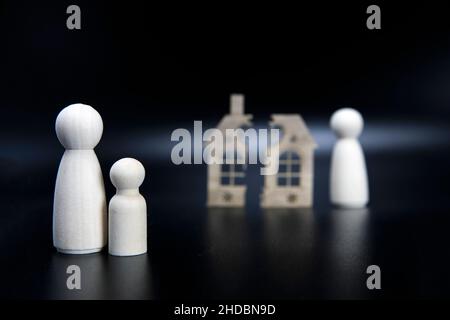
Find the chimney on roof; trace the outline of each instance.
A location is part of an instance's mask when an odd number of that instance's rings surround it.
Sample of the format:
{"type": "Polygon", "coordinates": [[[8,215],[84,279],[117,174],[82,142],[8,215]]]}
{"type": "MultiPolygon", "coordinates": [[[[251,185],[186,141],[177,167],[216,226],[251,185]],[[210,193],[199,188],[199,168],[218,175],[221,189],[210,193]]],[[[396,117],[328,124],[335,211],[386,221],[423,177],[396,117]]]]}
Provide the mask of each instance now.
{"type": "Polygon", "coordinates": [[[244,95],[242,94],[232,94],[230,97],[230,114],[235,115],[243,115],[244,113],[244,95]]]}

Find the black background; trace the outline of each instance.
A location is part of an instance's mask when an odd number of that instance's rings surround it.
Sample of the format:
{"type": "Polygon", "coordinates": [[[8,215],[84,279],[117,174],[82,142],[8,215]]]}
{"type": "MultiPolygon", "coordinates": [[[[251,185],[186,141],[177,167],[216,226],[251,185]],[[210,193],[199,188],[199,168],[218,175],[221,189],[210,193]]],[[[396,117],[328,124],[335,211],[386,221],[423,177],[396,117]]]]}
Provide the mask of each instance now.
{"type": "MultiPolygon", "coordinates": [[[[110,126],[145,125],[165,123],[172,119],[218,117],[232,92],[242,92],[248,95],[249,111],[258,111],[258,117],[267,118],[274,108],[288,112],[301,112],[306,115],[329,115],[338,105],[358,106],[365,114],[386,115],[448,115],[450,98],[447,92],[449,39],[446,8],[443,4],[383,4],[383,30],[370,31],[366,27],[368,2],[337,4],[322,2],[315,4],[263,3],[253,6],[229,2],[208,5],[203,3],[153,5],[132,1],[125,3],[79,1],[82,11],[82,30],[72,32],[66,28],[66,8],[71,2],[28,2],[12,1],[1,4],[2,105],[11,113],[44,121],[55,116],[62,106],[75,101],[89,102],[99,110],[110,126]],[[133,121],[123,121],[131,116],[133,121]]],[[[1,123],[12,124],[12,114],[1,123]]]]}
{"type": "Polygon", "coordinates": [[[448,297],[448,268],[449,186],[450,48],[450,27],[445,6],[440,3],[378,3],[382,11],[382,30],[367,30],[366,25],[368,3],[341,3],[293,4],[278,2],[247,4],[226,2],[155,5],[143,2],[75,2],[81,7],[82,30],[66,29],[68,1],[38,2],[2,1],[0,8],[0,194],[3,204],[0,227],[1,267],[3,281],[0,298],[145,298],[162,299],[259,298],[282,299],[319,298],[363,298],[448,297]],[[369,169],[371,206],[364,212],[343,212],[329,206],[327,186],[331,143],[328,135],[316,158],[315,205],[313,210],[265,212],[257,206],[262,178],[250,168],[248,206],[242,210],[206,210],[206,166],[174,166],[170,161],[170,132],[179,127],[191,128],[195,119],[214,126],[228,109],[229,93],[246,93],[246,111],[255,115],[255,123],[264,124],[272,113],[300,113],[316,134],[327,133],[326,124],[332,112],[343,105],[357,108],[365,117],[367,129],[362,137],[369,169]],[[115,193],[108,179],[109,168],[119,157],[132,156],[142,161],[148,173],[141,190],[149,205],[149,255],[122,260],[103,254],[72,258],[55,253],[50,238],[54,180],[63,151],[54,133],[54,121],[60,109],[76,101],[92,105],[104,118],[104,135],[96,151],[103,170],[108,199],[115,193]],[[86,283],[81,293],[65,290],[65,267],[77,263],[86,271],[86,283]],[[370,264],[380,265],[383,273],[383,290],[375,293],[365,289],[365,268],[370,264]]]}

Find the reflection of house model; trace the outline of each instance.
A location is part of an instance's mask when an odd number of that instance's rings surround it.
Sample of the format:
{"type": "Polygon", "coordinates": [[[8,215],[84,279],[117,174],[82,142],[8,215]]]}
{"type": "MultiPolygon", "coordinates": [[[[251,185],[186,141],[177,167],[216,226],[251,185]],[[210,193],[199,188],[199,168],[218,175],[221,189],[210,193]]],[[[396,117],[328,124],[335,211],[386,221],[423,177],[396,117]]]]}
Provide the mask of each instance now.
{"type": "MultiPolygon", "coordinates": [[[[271,126],[280,127],[281,137],[277,146],[279,150],[279,169],[277,174],[265,176],[264,187],[261,196],[261,206],[265,208],[284,208],[307,207],[312,206],[313,172],[313,154],[316,144],[300,115],[296,114],[274,114],[272,118],[271,126]]],[[[245,165],[235,164],[209,164],[208,169],[208,206],[225,207],[244,207],[246,187],[244,183],[245,173],[245,165]]],[[[235,129],[251,125],[252,115],[244,115],[244,95],[231,95],[231,112],[223,117],[218,126],[225,137],[225,129],[235,129]]],[[[238,142],[236,152],[239,157],[246,157],[245,144],[238,142]]]]}

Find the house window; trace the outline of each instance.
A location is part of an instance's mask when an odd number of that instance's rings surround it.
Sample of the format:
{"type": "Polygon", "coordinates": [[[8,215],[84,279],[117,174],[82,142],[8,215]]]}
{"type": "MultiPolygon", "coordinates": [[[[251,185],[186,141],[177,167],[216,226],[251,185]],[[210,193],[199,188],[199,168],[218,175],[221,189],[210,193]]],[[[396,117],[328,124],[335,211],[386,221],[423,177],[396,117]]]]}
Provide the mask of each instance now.
{"type": "Polygon", "coordinates": [[[300,186],[300,158],[298,154],[294,152],[289,151],[284,153],[280,156],[279,165],[279,171],[277,175],[277,185],[285,187],[296,186],[300,186]]]}
{"type": "Polygon", "coordinates": [[[245,167],[245,165],[241,164],[223,164],[221,170],[221,184],[224,185],[230,186],[239,185],[244,185],[245,171],[244,173],[245,167]]]}

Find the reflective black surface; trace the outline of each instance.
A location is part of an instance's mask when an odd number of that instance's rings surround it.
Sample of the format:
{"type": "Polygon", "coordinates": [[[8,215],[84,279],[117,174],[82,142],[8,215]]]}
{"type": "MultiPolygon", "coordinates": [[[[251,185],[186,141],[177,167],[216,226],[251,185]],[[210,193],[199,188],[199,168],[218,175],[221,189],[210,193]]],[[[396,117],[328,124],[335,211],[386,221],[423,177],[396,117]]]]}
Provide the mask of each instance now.
{"type": "MultiPolygon", "coordinates": [[[[249,166],[247,207],[242,209],[206,208],[206,169],[205,165],[177,166],[170,163],[170,153],[147,150],[144,144],[135,154],[146,166],[147,176],[141,190],[148,203],[149,228],[148,233],[149,252],[145,255],[127,258],[112,257],[104,253],[81,256],[58,255],[52,247],[51,224],[54,180],[59,159],[30,163],[28,159],[2,158],[1,169],[5,178],[1,192],[4,201],[1,219],[1,272],[3,276],[0,296],[5,298],[72,299],[168,299],[263,298],[286,299],[321,298],[365,298],[448,297],[449,233],[449,155],[437,151],[448,148],[448,144],[442,143],[430,149],[423,145],[408,149],[365,148],[370,178],[371,204],[366,210],[344,210],[331,207],[328,198],[329,149],[319,149],[315,160],[315,207],[310,209],[262,210],[257,203],[262,181],[258,166],[249,166]],[[366,287],[366,267],[372,264],[380,265],[382,273],[382,292],[370,292],[366,287]],[[66,267],[72,264],[79,265],[82,271],[82,291],[69,291],[66,287],[66,267]]],[[[104,171],[108,199],[114,191],[107,177],[109,167],[119,155],[112,151],[118,140],[106,138],[97,152],[104,171]]],[[[312,129],[322,145],[330,145],[313,124],[312,129]]],[[[379,137],[368,128],[367,136],[379,137]]],[[[56,146],[54,154],[62,154],[62,149],[56,146]]],[[[428,131],[418,126],[418,135],[428,131]]],[[[399,138],[393,132],[390,144],[399,138]]],[[[161,138],[160,144],[167,143],[170,151],[170,143],[161,138]]],[[[129,135],[130,142],[140,137],[129,135]]],[[[170,133],[170,129],[160,129],[164,132],[170,133]]]]}

